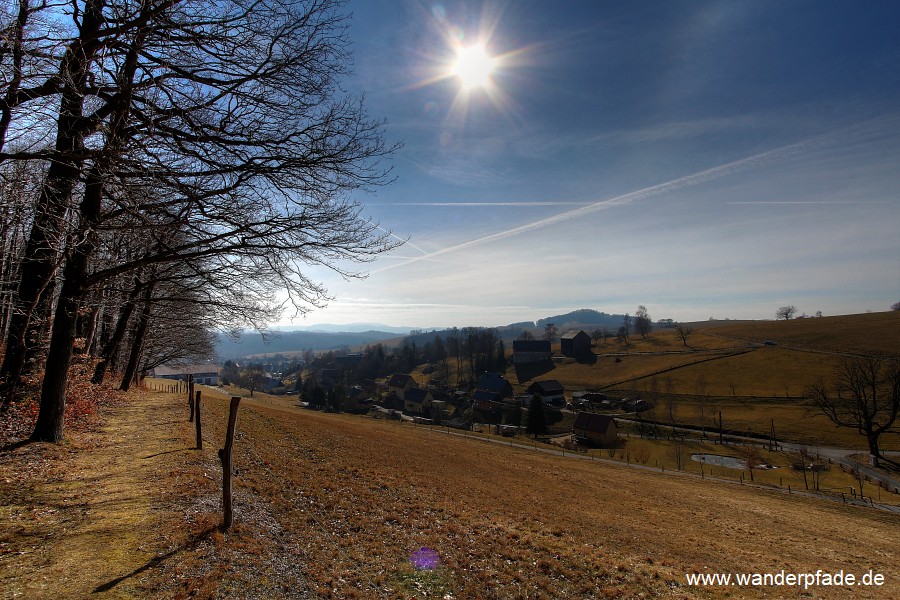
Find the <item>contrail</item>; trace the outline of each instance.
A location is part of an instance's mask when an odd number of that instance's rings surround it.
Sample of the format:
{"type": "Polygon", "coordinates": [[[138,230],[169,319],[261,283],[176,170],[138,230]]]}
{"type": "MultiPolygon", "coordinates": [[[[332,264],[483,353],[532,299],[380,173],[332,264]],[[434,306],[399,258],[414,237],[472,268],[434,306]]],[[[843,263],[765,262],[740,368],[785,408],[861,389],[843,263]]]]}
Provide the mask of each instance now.
{"type": "Polygon", "coordinates": [[[866,134],[872,132],[880,133],[884,131],[886,122],[895,121],[900,115],[900,111],[879,116],[836,130],[721,165],[612,198],[600,201],[527,224],[429,253],[371,271],[372,274],[393,269],[436,257],[500,240],[547,226],[618,206],[626,205],[643,199],[682,188],[697,185],[754,167],[773,159],[787,157],[825,145],[836,138],[849,132],[866,134]]]}
{"type": "Polygon", "coordinates": [[[763,163],[777,157],[788,156],[822,143],[828,137],[832,137],[833,133],[808,139],[731,162],[612,198],[592,203],[580,208],[564,212],[520,226],[452,246],[401,262],[370,271],[371,275],[429,259],[504,239],[547,226],[618,206],[626,205],[643,199],[682,188],[696,185],[726,176],[763,163]]]}

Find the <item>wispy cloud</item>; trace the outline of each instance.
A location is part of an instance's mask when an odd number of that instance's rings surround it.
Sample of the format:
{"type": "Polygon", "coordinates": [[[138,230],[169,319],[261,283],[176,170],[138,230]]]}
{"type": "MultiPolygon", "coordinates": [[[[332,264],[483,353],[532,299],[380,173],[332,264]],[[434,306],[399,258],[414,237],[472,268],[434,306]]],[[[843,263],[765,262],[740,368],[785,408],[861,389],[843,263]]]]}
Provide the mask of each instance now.
{"type": "Polygon", "coordinates": [[[438,250],[412,259],[373,270],[372,273],[377,273],[482,245],[494,242],[539,229],[558,223],[580,218],[599,211],[630,204],[637,201],[687,187],[701,184],[751,168],[756,167],[773,160],[794,155],[817,147],[824,143],[831,134],[811,138],[698,172],[612,198],[592,203],[577,209],[564,212],[523,225],[438,250]]]}

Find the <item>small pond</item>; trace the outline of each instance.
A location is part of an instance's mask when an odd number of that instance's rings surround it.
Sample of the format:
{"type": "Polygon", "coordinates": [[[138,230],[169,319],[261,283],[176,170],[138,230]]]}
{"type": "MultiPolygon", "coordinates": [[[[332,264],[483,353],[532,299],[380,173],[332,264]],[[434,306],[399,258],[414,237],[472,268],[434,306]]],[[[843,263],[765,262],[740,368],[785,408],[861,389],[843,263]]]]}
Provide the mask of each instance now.
{"type": "Polygon", "coordinates": [[[690,456],[692,460],[706,464],[742,470],[747,469],[746,461],[735,457],[710,454],[694,454],[690,456]]]}

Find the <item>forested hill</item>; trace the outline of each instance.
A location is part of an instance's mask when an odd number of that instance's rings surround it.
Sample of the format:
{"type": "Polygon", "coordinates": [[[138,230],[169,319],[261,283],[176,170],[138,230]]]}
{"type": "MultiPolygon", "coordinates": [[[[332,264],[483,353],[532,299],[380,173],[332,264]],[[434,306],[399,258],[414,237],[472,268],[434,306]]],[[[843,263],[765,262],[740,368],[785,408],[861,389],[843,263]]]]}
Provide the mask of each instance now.
{"type": "Polygon", "coordinates": [[[591,309],[580,309],[571,312],[538,320],[536,324],[538,328],[544,328],[548,323],[552,323],[561,329],[565,326],[566,328],[581,327],[592,325],[596,327],[610,327],[617,328],[623,324],[624,315],[614,314],[609,314],[591,309]]]}

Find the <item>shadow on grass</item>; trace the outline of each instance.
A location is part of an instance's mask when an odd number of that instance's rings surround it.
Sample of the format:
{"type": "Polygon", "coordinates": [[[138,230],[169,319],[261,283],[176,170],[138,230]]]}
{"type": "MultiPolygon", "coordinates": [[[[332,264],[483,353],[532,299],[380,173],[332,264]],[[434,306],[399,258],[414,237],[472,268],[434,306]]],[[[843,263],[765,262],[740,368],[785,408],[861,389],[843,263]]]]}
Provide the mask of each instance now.
{"type": "Polygon", "coordinates": [[[596,354],[592,351],[588,353],[582,353],[574,357],[577,363],[582,364],[589,365],[593,365],[597,363],[598,358],[596,354]]]}
{"type": "Polygon", "coordinates": [[[547,360],[535,363],[519,363],[514,366],[518,382],[522,383],[540,376],[552,371],[555,367],[554,362],[550,360],[547,360]]]}
{"type": "Polygon", "coordinates": [[[166,560],[183,551],[189,551],[194,549],[212,534],[220,529],[218,525],[204,530],[186,543],[173,549],[166,553],[152,558],[148,562],[127,574],[112,580],[95,588],[92,593],[100,593],[109,591],[124,581],[159,565],[166,560]]]}
{"type": "Polygon", "coordinates": [[[0,454],[10,452],[28,445],[37,441],[30,438],[26,438],[17,442],[10,443],[1,447],[0,448],[0,454]]]}

